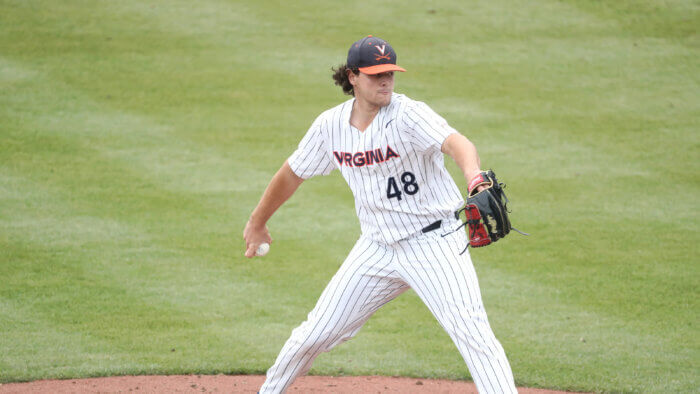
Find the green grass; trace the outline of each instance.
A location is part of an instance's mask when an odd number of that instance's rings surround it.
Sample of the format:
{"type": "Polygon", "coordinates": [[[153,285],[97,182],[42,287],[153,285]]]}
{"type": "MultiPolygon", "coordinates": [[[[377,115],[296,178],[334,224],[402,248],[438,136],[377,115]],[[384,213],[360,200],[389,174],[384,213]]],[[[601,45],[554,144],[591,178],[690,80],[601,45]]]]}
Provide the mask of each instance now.
{"type": "MultiPolygon", "coordinates": [[[[275,242],[269,256],[251,261],[243,258],[242,227],[272,175],[294,148],[316,115],[345,99],[330,78],[330,67],[343,62],[349,43],[369,33],[390,40],[407,72],[397,77],[397,91],[424,101],[477,144],[484,166],[493,168],[507,184],[515,226],[533,234],[527,238],[515,234],[493,246],[472,252],[492,326],[507,351],[518,385],[604,392],[694,392],[700,385],[699,281],[700,105],[700,4],[696,1],[610,1],[380,2],[368,13],[359,5],[338,6],[329,2],[169,2],[0,1],[0,382],[146,373],[264,373],[293,328],[302,321],[360,233],[351,194],[339,175],[309,180],[269,223],[275,242]]],[[[378,312],[355,339],[317,358],[312,374],[378,374],[465,379],[470,377],[457,351],[415,294],[410,291],[378,312]]]]}

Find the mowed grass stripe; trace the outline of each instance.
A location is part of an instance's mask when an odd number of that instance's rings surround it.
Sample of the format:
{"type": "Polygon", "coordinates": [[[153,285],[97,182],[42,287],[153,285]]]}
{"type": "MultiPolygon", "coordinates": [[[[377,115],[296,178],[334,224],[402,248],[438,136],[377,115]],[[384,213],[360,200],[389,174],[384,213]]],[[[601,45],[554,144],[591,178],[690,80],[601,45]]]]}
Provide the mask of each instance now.
{"type": "MultiPolygon", "coordinates": [[[[549,281],[533,280],[509,268],[502,269],[491,266],[477,267],[480,274],[485,270],[493,271],[491,275],[486,275],[481,282],[484,298],[497,301],[485,305],[491,316],[490,320],[505,347],[511,350],[516,375],[536,376],[535,385],[539,387],[555,386],[579,391],[582,387],[566,383],[577,381],[595,391],[635,391],[635,384],[627,379],[631,376],[642,380],[652,376],[658,381],[644,389],[650,391],[664,390],[664,383],[676,379],[684,383],[685,389],[690,389],[694,375],[693,359],[695,351],[685,342],[692,334],[692,327],[678,325],[676,335],[661,337],[648,327],[649,323],[641,323],[635,319],[620,315],[617,311],[607,312],[595,305],[587,307],[564,289],[552,286],[549,281]],[[555,379],[542,373],[550,367],[560,372],[555,379]],[[550,349],[567,349],[567,351],[552,353],[550,349]],[[617,368],[610,368],[612,360],[616,360],[617,368]],[[507,324],[514,320],[522,324],[507,324]],[[500,297],[495,297],[493,293],[499,293],[500,297]],[[494,309],[501,313],[493,314],[494,309]]],[[[594,281],[581,297],[587,297],[599,290],[601,281],[594,281]]]]}
{"type": "MultiPolygon", "coordinates": [[[[90,115],[84,118],[85,112],[69,107],[64,112],[75,116],[68,119],[52,118],[44,136],[33,135],[40,140],[29,140],[26,149],[36,146],[45,147],[58,161],[61,156],[59,152],[65,153],[64,168],[43,169],[46,174],[39,177],[43,181],[50,177],[49,172],[65,173],[65,178],[56,177],[54,181],[74,182],[68,185],[66,192],[72,200],[77,198],[73,187],[86,182],[79,175],[91,176],[93,170],[82,164],[94,161],[101,164],[102,168],[93,179],[101,182],[84,193],[111,194],[110,187],[119,190],[120,198],[106,198],[94,209],[98,211],[111,202],[113,206],[138,219],[144,214],[160,215],[151,211],[144,211],[144,207],[159,206],[143,198],[149,197],[159,202],[163,200],[160,206],[167,214],[180,215],[187,213],[189,209],[184,209],[180,212],[174,208],[180,207],[187,208],[188,202],[184,194],[200,195],[201,191],[195,184],[186,192],[187,180],[176,188],[165,182],[165,189],[174,189],[181,194],[168,195],[167,191],[159,188],[159,182],[175,180],[178,174],[188,174],[178,165],[180,152],[188,152],[189,147],[175,139],[168,139],[164,133],[152,139],[156,126],[122,121],[130,117],[109,115],[98,116],[100,108],[91,108],[90,115]],[[144,158],[139,154],[122,155],[121,145],[138,150],[138,144],[160,148],[168,163],[160,165],[161,172],[138,164],[149,164],[161,152],[144,149],[144,158]],[[167,155],[166,139],[177,146],[171,149],[172,155],[167,155]],[[140,185],[138,189],[125,190],[122,186],[140,185]],[[133,206],[121,207],[130,202],[133,206]],[[134,132],[122,132],[125,128],[134,132]],[[141,132],[140,139],[134,136],[141,132]],[[126,158],[138,159],[130,162],[126,158]],[[115,119],[122,120],[115,125],[115,119]]],[[[210,220],[208,216],[196,216],[213,207],[209,214],[227,215],[226,209],[238,208],[236,203],[223,199],[223,204],[204,207],[201,212],[195,213],[187,217],[197,217],[202,220],[210,220]]],[[[20,144],[24,136],[18,135],[12,154],[20,158],[23,154],[20,144]]],[[[211,158],[211,152],[194,152],[204,157],[192,159],[197,162],[211,158]]],[[[62,96],[53,97],[52,102],[63,102],[62,96]]],[[[33,164],[14,161],[15,166],[24,164],[30,168],[33,164]]],[[[222,226],[229,229],[229,222],[223,218],[222,226]]],[[[73,97],[78,94],[70,90],[67,96],[73,97]]],[[[95,195],[90,195],[87,201],[95,201],[95,195]]],[[[261,185],[267,181],[257,176],[261,185]]],[[[241,229],[235,228],[237,239],[241,229]]],[[[260,174],[253,172],[252,177],[260,174]]],[[[50,163],[56,167],[59,163],[50,163]]],[[[75,106],[84,108],[79,104],[75,106]]]]}
{"type": "MultiPolygon", "coordinates": [[[[122,364],[129,371],[147,372],[149,364],[164,365],[157,361],[140,362],[141,354],[168,355],[173,344],[189,344],[183,348],[177,345],[181,354],[176,361],[188,360],[204,340],[206,349],[213,348],[207,327],[213,323],[230,324],[231,313],[235,314],[222,299],[219,303],[207,290],[211,285],[235,295],[235,278],[219,277],[222,283],[217,283],[206,263],[186,256],[180,249],[166,250],[132,229],[123,232],[125,226],[111,223],[107,220],[87,216],[85,212],[66,212],[56,193],[46,194],[42,202],[35,187],[27,190],[28,197],[18,202],[32,200],[53,211],[63,211],[64,216],[57,212],[54,218],[43,217],[35,222],[36,229],[5,225],[9,239],[4,241],[4,258],[9,264],[3,266],[3,299],[12,300],[20,310],[29,310],[30,320],[43,319],[47,329],[83,333],[85,342],[90,345],[94,338],[103,340],[99,345],[103,352],[131,354],[122,364]],[[32,235],[31,239],[22,238],[27,233],[32,235]],[[210,305],[203,312],[202,305],[210,305]]],[[[44,359],[45,363],[56,364],[64,369],[70,366],[61,360],[44,359]]],[[[7,354],[20,359],[31,355],[23,352],[7,354]]],[[[100,373],[98,364],[89,371],[79,370],[89,374],[100,373]]],[[[38,377],[35,370],[31,370],[32,376],[22,378],[38,377]]],[[[2,371],[13,374],[13,367],[2,371]]],[[[10,206],[23,214],[22,208],[10,206]]],[[[57,342],[56,346],[65,346],[65,342],[57,342]]],[[[11,365],[22,365],[15,359],[11,365]]],[[[17,191],[17,183],[12,188],[17,191]]]]}
{"type": "MultiPolygon", "coordinates": [[[[104,221],[89,215],[110,216],[119,221],[133,220],[147,213],[154,215],[153,206],[160,206],[166,213],[160,215],[162,220],[172,210],[186,207],[185,199],[180,196],[166,197],[164,191],[154,188],[153,184],[135,176],[134,171],[105,159],[92,148],[95,141],[85,141],[86,134],[84,128],[103,131],[113,125],[108,115],[103,125],[84,122],[80,115],[77,119],[53,119],[40,138],[36,135],[23,147],[21,135],[6,135],[15,138],[9,162],[13,169],[29,173],[43,183],[33,185],[22,191],[18,181],[7,186],[18,208],[5,199],[2,210],[7,214],[22,214],[22,221],[7,217],[6,228],[11,234],[16,228],[18,238],[31,237],[30,246],[35,252],[46,248],[56,253],[57,259],[46,261],[46,256],[35,256],[31,264],[39,266],[38,278],[53,277],[52,282],[58,286],[46,290],[61,293],[59,284],[75,279],[74,273],[58,274],[57,264],[67,265],[72,270],[90,269],[90,279],[97,281],[101,279],[117,287],[98,289],[110,303],[117,299],[125,314],[134,317],[147,315],[172,317],[185,312],[175,308],[150,310],[146,313],[138,313],[139,306],[151,308],[153,300],[139,293],[146,291],[150,297],[159,298],[161,303],[183,293],[206,294],[205,289],[214,286],[221,291],[232,290],[224,283],[215,283],[215,277],[202,278],[195,275],[207,263],[194,258],[189,262],[182,252],[183,240],[171,240],[165,251],[157,247],[153,258],[147,249],[156,242],[143,234],[153,234],[158,239],[173,233],[163,234],[152,227],[143,231],[125,230],[107,223],[107,228],[100,234],[104,221]],[[50,168],[37,168],[32,161],[24,163],[20,160],[24,154],[40,153],[47,148],[51,153],[50,168]],[[98,175],[94,180],[103,181],[86,190],[79,188],[93,172],[98,175]],[[190,280],[202,279],[198,288],[186,283],[181,286],[176,285],[181,279],[190,280]],[[157,263],[161,267],[144,269],[147,263],[157,263]],[[153,284],[154,274],[167,276],[153,284]],[[37,218],[32,207],[42,207],[37,218]],[[141,190],[134,190],[133,186],[146,184],[141,190]],[[39,152],[29,152],[33,147],[40,147],[39,152]],[[42,195],[37,188],[50,190],[42,195]],[[127,245],[131,250],[123,251],[119,248],[127,245]],[[169,264],[163,262],[169,258],[175,260],[169,264]],[[134,243],[141,244],[142,248],[134,248],[134,243]],[[134,267],[127,262],[134,258],[134,267]],[[143,205],[151,206],[145,213],[143,205]],[[104,255],[116,251],[116,256],[104,255]],[[80,132],[71,135],[76,127],[80,132]],[[63,253],[66,247],[71,253],[63,253]],[[131,285],[128,291],[122,287],[131,285]]],[[[78,298],[90,311],[89,301],[94,296],[89,289],[82,289],[84,282],[71,292],[64,288],[65,296],[78,298]],[[86,290],[87,294],[78,294],[82,290],[86,290]]],[[[96,318],[115,322],[124,317],[107,308],[96,318]]],[[[65,97],[57,96],[48,98],[52,102],[63,102],[65,97]]],[[[49,304],[47,310],[59,310],[62,304],[49,304]]],[[[18,294],[7,282],[7,295],[18,294]]],[[[22,277],[19,284],[35,286],[34,282],[26,282],[22,277]]],[[[86,324],[87,316],[81,315],[76,320],[86,324]]],[[[207,338],[200,333],[189,333],[193,337],[207,338]]],[[[25,273],[28,266],[18,267],[20,274],[25,273]]],[[[7,261],[20,264],[11,254],[7,261]]],[[[207,317],[199,312],[195,321],[207,317]]],[[[12,250],[14,245],[8,241],[8,250],[12,250]]],[[[93,332],[96,327],[82,327],[93,332]]],[[[101,311],[103,304],[93,306],[101,311]]],[[[143,324],[149,324],[154,319],[147,319],[143,324]]],[[[41,128],[41,123],[33,127],[41,128]]]]}
{"type": "MultiPolygon", "coordinates": [[[[87,333],[113,342],[99,344],[108,353],[126,349],[135,359],[141,354],[169,354],[170,346],[175,345],[181,353],[172,363],[176,368],[185,365],[188,370],[201,368],[204,372],[229,371],[230,357],[237,359],[236,348],[242,348],[245,343],[222,345],[211,344],[217,337],[208,331],[221,332],[242,319],[252,326],[241,331],[254,332],[255,316],[247,316],[242,300],[255,295],[256,282],[237,283],[237,278],[228,272],[206,267],[208,262],[189,257],[181,249],[165,250],[146,239],[141,241],[125,240],[114,231],[105,231],[106,240],[95,233],[100,230],[99,219],[85,217],[83,212],[81,217],[50,220],[45,219],[34,222],[40,229],[21,228],[20,234],[11,233],[11,240],[3,242],[6,260],[11,264],[4,266],[3,297],[21,302],[28,299],[35,300],[32,308],[37,315],[45,315],[47,329],[57,328],[87,333]],[[27,233],[32,234],[32,239],[23,245],[12,241],[27,233]],[[42,240],[42,231],[53,237],[60,232],[60,240],[42,240]],[[218,364],[217,369],[207,368],[210,359],[218,364]],[[210,357],[206,354],[213,349],[220,352],[210,357]],[[76,221],[77,234],[70,234],[76,221]],[[134,245],[139,243],[150,245],[139,248],[134,245]],[[200,347],[206,350],[200,354],[200,347]]],[[[136,360],[123,364],[124,372],[148,373],[154,371],[136,360]]],[[[6,373],[25,379],[40,377],[34,369],[32,375],[16,374],[14,368],[6,368],[6,373]]],[[[99,373],[100,364],[89,370],[77,369],[82,376],[99,373]]],[[[44,363],[61,365],[63,369],[71,367],[60,360],[44,359],[44,363]]],[[[167,365],[172,356],[151,363],[162,366],[167,365]]],[[[227,340],[239,341],[237,334],[227,335],[227,340]]],[[[12,365],[22,365],[17,359],[9,358],[12,365]]],[[[52,205],[49,201],[40,201],[45,208],[52,205]]],[[[51,201],[56,204],[56,193],[51,193],[51,201]]],[[[63,376],[50,369],[51,376],[63,376]]],[[[261,309],[261,305],[254,305],[253,310],[261,309]]],[[[27,353],[14,354],[20,358],[27,353]]],[[[36,189],[30,193],[36,198],[36,189]]]]}

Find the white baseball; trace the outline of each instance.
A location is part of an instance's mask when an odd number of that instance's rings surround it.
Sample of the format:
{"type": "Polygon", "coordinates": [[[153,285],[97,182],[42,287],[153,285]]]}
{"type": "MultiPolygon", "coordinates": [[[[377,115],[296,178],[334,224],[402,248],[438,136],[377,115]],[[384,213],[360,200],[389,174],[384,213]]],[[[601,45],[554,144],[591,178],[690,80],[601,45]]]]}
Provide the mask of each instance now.
{"type": "Polygon", "coordinates": [[[264,256],[269,252],[270,248],[270,247],[269,243],[264,243],[260,244],[256,251],[256,255],[259,256],[264,256]]]}

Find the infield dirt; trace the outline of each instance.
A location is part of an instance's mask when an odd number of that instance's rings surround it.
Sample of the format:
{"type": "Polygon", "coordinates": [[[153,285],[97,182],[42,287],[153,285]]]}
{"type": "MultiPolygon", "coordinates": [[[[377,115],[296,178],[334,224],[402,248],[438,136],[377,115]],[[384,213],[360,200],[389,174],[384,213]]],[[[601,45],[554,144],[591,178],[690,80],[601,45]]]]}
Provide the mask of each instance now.
{"type": "MultiPolygon", "coordinates": [[[[25,383],[0,384],[0,393],[119,393],[126,392],[139,393],[204,393],[208,392],[233,393],[256,393],[264,380],[264,375],[174,375],[172,376],[128,376],[97,378],[58,380],[43,380],[25,383]]],[[[305,376],[298,379],[288,392],[297,393],[478,393],[473,383],[464,381],[375,376],[340,377],[318,376],[305,376]]],[[[566,392],[540,389],[518,388],[520,394],[553,394],[566,392]]]]}

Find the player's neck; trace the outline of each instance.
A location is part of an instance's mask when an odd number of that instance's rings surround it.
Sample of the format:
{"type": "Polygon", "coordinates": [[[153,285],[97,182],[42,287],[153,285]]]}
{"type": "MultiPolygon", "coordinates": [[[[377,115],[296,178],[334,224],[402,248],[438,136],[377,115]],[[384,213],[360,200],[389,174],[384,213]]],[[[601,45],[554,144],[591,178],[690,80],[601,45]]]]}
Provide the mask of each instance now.
{"type": "Polygon", "coordinates": [[[350,124],[354,127],[363,132],[367,129],[381,108],[381,106],[375,105],[365,100],[357,98],[353,101],[353,106],[350,118],[350,124]]]}

